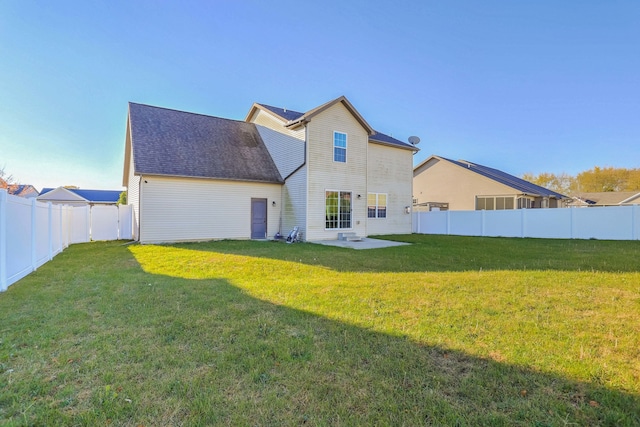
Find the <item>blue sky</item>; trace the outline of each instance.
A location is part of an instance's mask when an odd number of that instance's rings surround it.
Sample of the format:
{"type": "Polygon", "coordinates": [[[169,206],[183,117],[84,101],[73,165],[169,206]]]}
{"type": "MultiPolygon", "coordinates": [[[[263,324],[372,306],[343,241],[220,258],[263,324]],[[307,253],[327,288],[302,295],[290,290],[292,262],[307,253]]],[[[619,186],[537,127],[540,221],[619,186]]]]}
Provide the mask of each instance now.
{"type": "Polygon", "coordinates": [[[373,127],[404,141],[413,134],[422,138],[416,164],[432,154],[473,161],[514,174],[549,172],[574,174],[598,166],[640,168],[640,1],[460,1],[224,1],[55,1],[7,0],[0,2],[0,165],[22,183],[34,184],[37,188],[70,185],[100,189],[121,189],[127,107],[129,101],[242,120],[254,101],[304,111],[344,94],[373,127]]]}

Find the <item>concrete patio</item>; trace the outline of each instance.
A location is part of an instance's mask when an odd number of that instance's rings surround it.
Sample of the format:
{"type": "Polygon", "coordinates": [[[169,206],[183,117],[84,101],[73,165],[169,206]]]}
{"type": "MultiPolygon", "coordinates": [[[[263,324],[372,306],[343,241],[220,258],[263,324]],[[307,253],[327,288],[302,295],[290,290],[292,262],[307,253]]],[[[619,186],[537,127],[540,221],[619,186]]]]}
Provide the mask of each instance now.
{"type": "Polygon", "coordinates": [[[398,242],[369,238],[362,238],[361,241],[332,240],[309,241],[309,243],[348,248],[359,250],[364,249],[375,249],[398,246],[404,245],[408,245],[411,243],[398,242]]]}

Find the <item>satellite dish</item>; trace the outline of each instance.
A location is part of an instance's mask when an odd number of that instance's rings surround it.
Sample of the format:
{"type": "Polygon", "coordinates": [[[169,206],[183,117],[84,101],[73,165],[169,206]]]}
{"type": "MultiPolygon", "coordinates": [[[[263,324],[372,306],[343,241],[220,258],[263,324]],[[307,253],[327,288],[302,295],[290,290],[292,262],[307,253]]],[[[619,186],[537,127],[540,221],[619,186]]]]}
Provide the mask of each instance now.
{"type": "Polygon", "coordinates": [[[410,136],[408,139],[409,143],[413,144],[411,145],[416,145],[420,142],[420,138],[416,136],[410,136]]]}

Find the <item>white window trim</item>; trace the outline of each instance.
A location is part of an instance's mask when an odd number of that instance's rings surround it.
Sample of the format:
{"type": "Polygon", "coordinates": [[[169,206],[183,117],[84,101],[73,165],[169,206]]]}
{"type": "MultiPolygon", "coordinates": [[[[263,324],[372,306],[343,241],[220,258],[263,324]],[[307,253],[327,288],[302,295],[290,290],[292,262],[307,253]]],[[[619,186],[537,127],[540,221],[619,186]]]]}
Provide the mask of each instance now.
{"type": "MultiPolygon", "coordinates": [[[[346,164],[348,158],[347,154],[348,148],[348,134],[345,132],[337,131],[333,131],[332,152],[332,158],[334,163],[342,163],[346,164]],[[345,154],[345,158],[344,162],[336,160],[335,151],[336,148],[344,149],[345,154]],[[336,144],[336,134],[340,134],[345,136],[345,147],[337,147],[336,144]]],[[[329,190],[327,191],[331,191],[333,190],[329,190]]]]}
{"type": "Polygon", "coordinates": [[[353,191],[349,190],[325,189],[324,194],[325,192],[325,200],[324,204],[325,208],[325,216],[326,214],[326,192],[338,192],[338,226],[340,223],[340,219],[339,215],[340,211],[340,193],[351,193],[351,203],[350,222],[351,226],[347,228],[326,228],[326,216],[325,219],[325,231],[348,230],[352,230],[353,228],[354,217],[353,212],[354,212],[353,205],[353,191]]]}
{"type": "Polygon", "coordinates": [[[367,219],[372,220],[386,220],[388,217],[388,193],[384,193],[368,192],[367,195],[367,219]],[[375,195],[376,197],[375,209],[376,213],[375,212],[375,217],[369,217],[368,211],[369,207],[368,199],[369,195],[375,195]],[[385,208],[385,217],[380,217],[378,216],[379,202],[379,198],[380,194],[385,196],[385,200],[386,202],[384,206],[385,208]]]}

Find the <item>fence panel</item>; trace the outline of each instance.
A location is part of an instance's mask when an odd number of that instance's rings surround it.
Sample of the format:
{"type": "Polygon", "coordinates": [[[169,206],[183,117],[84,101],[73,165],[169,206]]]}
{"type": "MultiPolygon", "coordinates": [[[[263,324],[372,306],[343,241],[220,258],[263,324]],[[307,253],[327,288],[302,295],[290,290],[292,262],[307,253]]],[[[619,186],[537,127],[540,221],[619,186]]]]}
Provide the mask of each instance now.
{"type": "Polygon", "coordinates": [[[119,205],[118,210],[119,218],[118,216],[119,226],[119,239],[124,240],[129,240],[133,239],[133,205],[119,205]]]}
{"type": "Polygon", "coordinates": [[[132,239],[132,206],[126,206],[119,208],[114,206],[74,207],[38,202],[34,199],[27,199],[7,194],[6,190],[0,190],[0,292],[53,258],[71,243],[87,242],[91,240],[103,240],[132,239]],[[119,225],[124,228],[119,231],[119,225]]]}
{"type": "Polygon", "coordinates": [[[32,203],[26,199],[7,197],[5,213],[5,217],[8,219],[6,233],[6,281],[10,284],[29,274],[32,270],[32,252],[31,248],[32,240],[31,214],[32,208],[32,203]]]}
{"type": "Polygon", "coordinates": [[[522,223],[523,218],[522,215],[512,215],[512,211],[501,210],[499,211],[495,211],[495,215],[486,215],[487,211],[485,211],[484,222],[483,235],[491,235],[505,237],[522,237],[523,228],[522,223]]]}
{"type": "Polygon", "coordinates": [[[70,243],[82,243],[90,241],[90,210],[89,206],[79,206],[71,208],[71,217],[69,222],[71,222],[70,243]]]}
{"type": "Polygon", "coordinates": [[[413,232],[427,234],[445,234],[474,236],[556,238],[564,238],[620,240],[640,240],[640,206],[624,206],[587,208],[503,210],[499,211],[447,211],[417,212],[413,214],[413,232]]]}
{"type": "Polygon", "coordinates": [[[480,236],[482,235],[482,211],[447,211],[449,215],[448,231],[447,234],[461,235],[480,236]]]}
{"type": "Polygon", "coordinates": [[[576,209],[573,218],[573,236],[576,238],[588,239],[592,238],[599,239],[622,240],[629,240],[633,239],[633,230],[631,226],[633,222],[634,207],[630,206],[619,206],[621,207],[610,208],[603,211],[604,208],[576,209]]]}
{"type": "Polygon", "coordinates": [[[93,206],[91,209],[91,239],[95,241],[118,240],[118,227],[119,223],[118,218],[118,206],[93,206]]]}

